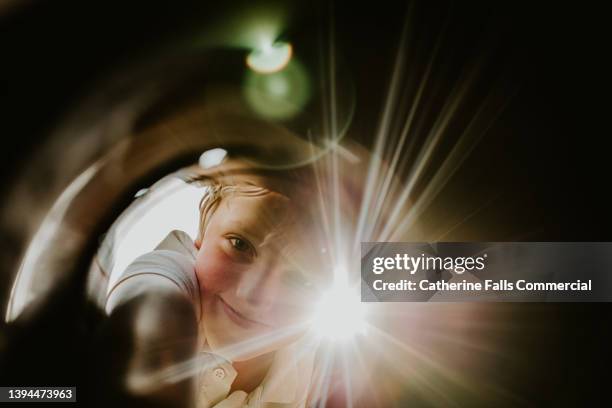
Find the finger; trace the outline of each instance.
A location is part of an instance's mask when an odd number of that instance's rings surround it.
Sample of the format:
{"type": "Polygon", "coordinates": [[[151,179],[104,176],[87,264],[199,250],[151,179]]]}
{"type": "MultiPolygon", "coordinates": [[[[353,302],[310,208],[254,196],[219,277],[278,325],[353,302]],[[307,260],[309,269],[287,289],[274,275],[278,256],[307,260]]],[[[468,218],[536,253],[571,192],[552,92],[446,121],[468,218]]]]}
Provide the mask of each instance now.
{"type": "Polygon", "coordinates": [[[249,395],[247,404],[246,405],[247,408],[255,407],[259,407],[260,405],[261,398],[263,387],[259,386],[249,395]]]}

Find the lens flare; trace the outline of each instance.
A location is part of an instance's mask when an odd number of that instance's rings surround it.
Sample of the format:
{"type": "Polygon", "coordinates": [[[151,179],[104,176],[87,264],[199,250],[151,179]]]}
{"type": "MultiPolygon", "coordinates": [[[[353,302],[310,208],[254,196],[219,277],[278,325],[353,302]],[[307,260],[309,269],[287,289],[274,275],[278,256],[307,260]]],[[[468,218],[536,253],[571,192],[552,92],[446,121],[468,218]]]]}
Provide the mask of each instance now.
{"type": "Polygon", "coordinates": [[[312,329],[315,335],[321,339],[335,341],[346,341],[351,339],[358,335],[366,334],[366,315],[364,305],[361,301],[358,293],[352,287],[341,285],[336,285],[323,294],[316,307],[314,316],[312,320],[312,329]]]}
{"type": "Polygon", "coordinates": [[[246,62],[249,67],[255,71],[261,73],[271,73],[280,71],[287,65],[292,55],[292,48],[291,44],[283,42],[276,42],[253,50],[247,57],[246,62]]]}
{"type": "Polygon", "coordinates": [[[309,100],[311,95],[310,79],[306,70],[297,60],[293,58],[282,71],[263,74],[252,70],[247,73],[244,89],[246,100],[255,113],[269,119],[282,120],[289,119],[301,112],[309,100]]]}

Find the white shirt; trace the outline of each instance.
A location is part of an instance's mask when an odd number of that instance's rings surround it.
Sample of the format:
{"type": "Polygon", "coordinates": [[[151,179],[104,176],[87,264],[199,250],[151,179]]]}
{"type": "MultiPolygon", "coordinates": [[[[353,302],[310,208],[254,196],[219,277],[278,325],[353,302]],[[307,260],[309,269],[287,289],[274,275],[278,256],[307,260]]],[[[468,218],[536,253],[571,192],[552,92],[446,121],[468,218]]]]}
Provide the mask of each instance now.
{"type": "MultiPolygon", "coordinates": [[[[203,370],[198,379],[197,400],[197,408],[213,407],[218,408],[246,407],[266,408],[270,407],[295,408],[305,407],[314,369],[315,345],[305,337],[276,352],[272,365],[262,383],[250,394],[240,391],[228,395],[237,374],[230,362],[212,353],[202,352],[203,370]]],[[[200,291],[195,272],[195,259],[197,250],[189,235],[181,231],[172,231],[152,252],[142,255],[129,265],[126,270],[108,292],[104,309],[109,315],[118,305],[155,287],[178,291],[187,297],[194,307],[198,321],[201,319],[200,300],[200,291]]]]}

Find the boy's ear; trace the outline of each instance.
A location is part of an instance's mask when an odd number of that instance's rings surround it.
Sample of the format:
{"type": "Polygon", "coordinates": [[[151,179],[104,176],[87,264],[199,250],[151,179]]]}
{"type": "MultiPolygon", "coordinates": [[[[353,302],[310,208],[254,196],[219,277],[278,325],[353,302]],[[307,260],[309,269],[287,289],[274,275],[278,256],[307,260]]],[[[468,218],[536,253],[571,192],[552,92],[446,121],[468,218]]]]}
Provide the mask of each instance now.
{"type": "Polygon", "coordinates": [[[202,240],[199,238],[194,241],[195,247],[199,250],[201,246],[202,240]]]}

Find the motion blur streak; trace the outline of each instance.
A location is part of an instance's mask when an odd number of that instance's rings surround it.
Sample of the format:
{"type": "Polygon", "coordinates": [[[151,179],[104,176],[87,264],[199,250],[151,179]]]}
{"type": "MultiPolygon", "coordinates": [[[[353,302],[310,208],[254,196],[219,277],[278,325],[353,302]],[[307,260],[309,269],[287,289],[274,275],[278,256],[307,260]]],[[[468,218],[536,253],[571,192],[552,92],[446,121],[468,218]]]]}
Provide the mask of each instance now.
{"type": "MultiPolygon", "coordinates": [[[[49,241],[53,239],[57,232],[58,226],[63,222],[63,218],[70,205],[72,200],[91,179],[96,173],[100,166],[100,162],[93,164],[76,178],[61,194],[43,221],[40,227],[34,236],[26,254],[18,271],[17,280],[22,279],[27,282],[31,282],[40,256],[45,249],[49,241]]],[[[31,292],[32,288],[26,285],[19,286],[14,285],[11,292],[10,301],[5,318],[8,322],[12,318],[11,314],[14,308],[21,309],[34,298],[36,294],[31,292]],[[15,303],[15,299],[20,300],[19,304],[15,303]]],[[[40,290],[44,290],[52,283],[50,279],[45,286],[40,290]]],[[[42,282],[37,282],[40,288],[42,282]]],[[[67,241],[64,245],[71,245],[67,241]]]]}

